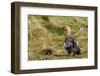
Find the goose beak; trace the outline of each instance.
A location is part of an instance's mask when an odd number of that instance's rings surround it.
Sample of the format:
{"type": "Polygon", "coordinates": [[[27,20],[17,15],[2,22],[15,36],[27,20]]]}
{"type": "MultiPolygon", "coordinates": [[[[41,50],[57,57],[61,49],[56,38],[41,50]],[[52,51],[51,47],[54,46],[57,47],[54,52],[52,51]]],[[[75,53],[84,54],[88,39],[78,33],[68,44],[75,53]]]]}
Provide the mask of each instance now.
{"type": "Polygon", "coordinates": [[[68,28],[64,27],[64,31],[67,31],[67,29],[68,28]]]}

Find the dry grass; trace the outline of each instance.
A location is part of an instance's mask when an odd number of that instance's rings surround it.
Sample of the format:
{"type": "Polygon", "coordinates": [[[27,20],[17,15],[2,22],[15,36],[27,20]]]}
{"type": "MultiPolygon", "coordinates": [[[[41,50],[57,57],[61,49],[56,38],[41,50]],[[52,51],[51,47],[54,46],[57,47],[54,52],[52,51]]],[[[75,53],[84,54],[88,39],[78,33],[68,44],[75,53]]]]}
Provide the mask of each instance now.
{"type": "Polygon", "coordinates": [[[88,47],[87,42],[88,38],[87,37],[87,22],[88,24],[87,19],[86,17],[68,17],[46,16],[37,16],[29,15],[28,18],[28,60],[39,60],[56,59],[68,59],[83,58],[87,58],[87,51],[88,47]],[[77,40],[79,43],[81,50],[82,55],[76,56],[75,57],[71,56],[67,56],[67,52],[65,50],[63,45],[66,34],[64,33],[63,28],[66,25],[70,25],[70,26],[72,29],[72,36],[74,36],[77,40]],[[51,53],[46,55],[46,54],[44,53],[49,51],[47,50],[48,48],[50,52],[51,53]]]}

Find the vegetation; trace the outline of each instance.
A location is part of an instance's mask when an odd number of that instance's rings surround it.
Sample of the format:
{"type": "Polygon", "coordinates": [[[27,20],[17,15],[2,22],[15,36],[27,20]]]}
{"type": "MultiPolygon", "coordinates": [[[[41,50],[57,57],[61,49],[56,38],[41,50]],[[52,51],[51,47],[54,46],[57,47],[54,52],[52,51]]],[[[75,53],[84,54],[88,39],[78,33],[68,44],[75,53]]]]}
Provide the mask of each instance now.
{"type": "Polygon", "coordinates": [[[88,38],[88,28],[87,23],[88,25],[87,17],[80,17],[58,16],[39,16],[29,15],[28,18],[28,60],[41,60],[58,59],[72,59],[83,58],[87,58],[87,54],[88,44],[87,46],[88,38]],[[68,25],[71,27],[72,31],[72,36],[76,38],[76,39],[79,43],[80,49],[81,47],[81,52],[82,54],[78,56],[67,56],[67,52],[64,48],[64,41],[66,34],[63,29],[64,25],[65,26],[68,25]]]}

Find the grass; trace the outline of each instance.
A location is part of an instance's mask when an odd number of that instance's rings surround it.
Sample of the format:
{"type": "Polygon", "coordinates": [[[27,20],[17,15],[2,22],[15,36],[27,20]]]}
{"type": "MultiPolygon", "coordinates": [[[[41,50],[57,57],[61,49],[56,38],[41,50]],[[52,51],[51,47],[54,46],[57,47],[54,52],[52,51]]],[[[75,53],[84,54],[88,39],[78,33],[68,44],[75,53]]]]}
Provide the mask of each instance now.
{"type": "Polygon", "coordinates": [[[43,60],[60,59],[72,59],[83,58],[87,58],[88,54],[87,52],[88,46],[87,44],[88,38],[87,39],[88,33],[87,35],[88,30],[86,29],[88,29],[87,24],[88,24],[87,17],[73,17],[65,16],[67,17],[63,16],[65,17],[57,16],[39,16],[29,15],[28,18],[28,60],[43,60]],[[64,41],[66,34],[63,30],[63,28],[65,25],[69,25],[72,29],[72,36],[76,38],[76,39],[79,43],[80,49],[81,47],[81,52],[82,54],[78,56],[72,57],[74,56],[67,56],[66,50],[65,50],[63,45],[64,43],[64,41]],[[45,53],[47,48],[48,49],[52,52],[51,53],[46,55],[45,53]]]}

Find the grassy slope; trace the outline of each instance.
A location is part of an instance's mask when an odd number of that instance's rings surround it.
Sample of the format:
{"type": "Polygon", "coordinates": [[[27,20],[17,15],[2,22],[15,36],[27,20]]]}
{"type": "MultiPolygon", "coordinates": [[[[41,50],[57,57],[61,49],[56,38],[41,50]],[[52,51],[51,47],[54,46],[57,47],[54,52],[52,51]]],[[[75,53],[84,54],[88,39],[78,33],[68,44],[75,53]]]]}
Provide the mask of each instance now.
{"type": "Polygon", "coordinates": [[[29,15],[28,18],[28,40],[29,38],[28,45],[28,57],[29,55],[28,59],[31,60],[37,60],[54,59],[62,59],[67,58],[65,59],[81,58],[86,58],[87,56],[87,25],[88,21],[87,23],[87,18],[83,17],[65,17],[49,16],[35,16],[29,15]],[[63,28],[65,25],[69,25],[72,29],[72,36],[74,36],[76,38],[80,45],[81,49],[82,55],[73,57],[71,56],[66,56],[66,51],[63,50],[65,50],[63,45],[66,34],[64,33],[63,28]],[[52,53],[51,55],[44,55],[43,53],[45,49],[49,49],[53,52],[52,53]]]}

